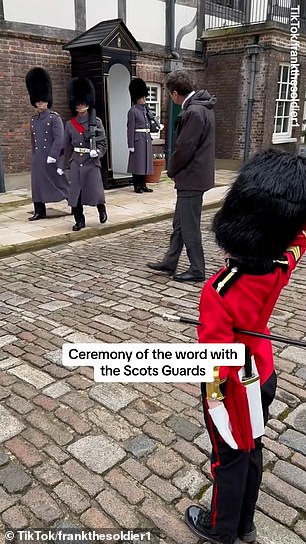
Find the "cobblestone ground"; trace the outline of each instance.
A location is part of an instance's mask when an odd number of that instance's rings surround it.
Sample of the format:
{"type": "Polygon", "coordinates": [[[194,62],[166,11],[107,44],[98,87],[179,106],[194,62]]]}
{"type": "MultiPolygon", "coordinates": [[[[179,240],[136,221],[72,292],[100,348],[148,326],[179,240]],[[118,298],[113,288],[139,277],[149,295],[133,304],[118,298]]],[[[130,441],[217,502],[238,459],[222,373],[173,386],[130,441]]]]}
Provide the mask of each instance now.
{"type": "MultiPolygon", "coordinates": [[[[1,373],[0,398],[0,532],[8,528],[19,529],[31,527],[144,528],[156,527],[161,531],[163,543],[194,544],[197,540],[184,525],[183,516],[186,507],[195,501],[207,505],[210,497],[209,442],[202,420],[199,387],[188,384],[95,384],[91,368],[83,367],[75,369],[63,367],[61,361],[62,342],[192,342],[196,340],[195,329],[182,324],[174,325],[163,321],[161,316],[165,311],[196,316],[201,285],[178,284],[145,268],[145,261],[159,257],[166,246],[171,229],[169,221],[156,224],[77,243],[4,259],[0,263],[0,363],[1,373]]],[[[257,522],[259,544],[299,544],[306,540],[306,475],[306,430],[305,349],[275,344],[278,390],[264,440],[265,471],[258,504],[257,522]]],[[[305,336],[305,260],[281,298],[271,320],[273,332],[301,339],[305,336]]],[[[208,273],[215,271],[222,261],[208,233],[208,221],[204,228],[208,273]]]]}

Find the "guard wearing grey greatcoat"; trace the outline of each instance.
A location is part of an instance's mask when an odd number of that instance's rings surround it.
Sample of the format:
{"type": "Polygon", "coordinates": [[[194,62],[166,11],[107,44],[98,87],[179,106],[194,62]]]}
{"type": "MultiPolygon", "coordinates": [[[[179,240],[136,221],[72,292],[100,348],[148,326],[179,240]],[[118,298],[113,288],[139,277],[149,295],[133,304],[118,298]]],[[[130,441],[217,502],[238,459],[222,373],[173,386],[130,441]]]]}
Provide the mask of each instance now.
{"type": "Polygon", "coordinates": [[[66,124],[64,140],[65,156],[62,160],[60,170],[63,171],[66,161],[70,156],[70,177],[71,183],[68,201],[72,208],[76,223],[73,227],[74,232],[85,227],[85,217],[83,211],[83,205],[97,206],[100,223],[105,223],[107,219],[104,190],[102,178],[100,160],[106,152],[107,141],[102,121],[97,116],[94,108],[95,100],[95,92],[92,82],[86,77],[77,77],[71,80],[69,88],[69,98],[70,108],[74,115],[66,124]]]}
{"type": "Polygon", "coordinates": [[[127,123],[127,136],[129,152],[128,168],[127,171],[133,174],[133,183],[135,192],[139,193],[144,192],[152,192],[152,190],[147,188],[145,182],[145,175],[153,174],[153,157],[152,140],[150,132],[150,125],[146,109],[145,100],[142,101],[145,103],[139,103],[147,96],[148,92],[147,86],[143,80],[139,78],[135,78],[130,84],[129,89],[133,105],[128,112],[127,123]]]}
{"type": "Polygon", "coordinates": [[[58,162],[63,151],[64,131],[63,123],[59,114],[50,110],[52,103],[52,89],[50,76],[44,69],[37,67],[28,72],[26,76],[26,83],[30,96],[31,104],[35,107],[41,102],[45,103],[45,108],[43,112],[39,107],[38,113],[31,118],[32,167],[31,168],[31,179],[32,199],[34,203],[34,215],[29,220],[41,219],[46,217],[46,210],[45,203],[62,201],[68,197],[69,184],[65,177],[58,174],[57,169],[58,162]]]}
{"type": "Polygon", "coordinates": [[[100,158],[106,153],[106,136],[101,120],[97,117],[97,128],[101,130],[101,140],[96,145],[98,156],[94,158],[91,157],[89,151],[89,142],[86,136],[88,129],[88,114],[83,117],[77,115],[74,119],[84,131],[83,133],[78,130],[71,120],[67,121],[65,128],[64,145],[66,149],[70,149],[72,153],[69,160],[70,164],[70,174],[71,184],[68,201],[70,206],[76,207],[81,192],[81,204],[84,205],[96,206],[100,204],[105,204],[105,199],[100,165],[100,158]]]}

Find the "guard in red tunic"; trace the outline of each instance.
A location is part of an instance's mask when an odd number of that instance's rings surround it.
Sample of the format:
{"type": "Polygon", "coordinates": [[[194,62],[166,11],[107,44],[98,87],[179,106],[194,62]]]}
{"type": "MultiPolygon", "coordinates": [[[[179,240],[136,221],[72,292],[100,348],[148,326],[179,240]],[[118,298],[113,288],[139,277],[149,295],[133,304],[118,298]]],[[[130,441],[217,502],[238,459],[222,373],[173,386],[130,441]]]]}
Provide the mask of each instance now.
{"type": "Polygon", "coordinates": [[[202,325],[198,327],[199,343],[227,343],[240,342],[246,346],[246,364],[243,368],[222,366],[215,369],[215,379],[213,383],[202,384],[202,392],[205,420],[212,444],[211,469],[214,480],[211,510],[207,511],[195,505],[189,507],[185,514],[186,523],[199,538],[215,544],[236,544],[255,541],[254,512],[262,476],[262,445],[261,440],[268,417],[268,408],[275,396],[276,382],[271,341],[235,333],[235,329],[245,329],[269,334],[267,324],[281,291],[287,284],[294,269],[306,249],[306,160],[300,157],[272,150],[259,153],[244,166],[230,190],[222,208],[215,216],[214,227],[217,243],[226,253],[226,266],[205,283],[200,300],[200,321],[202,325]]]}
{"type": "Polygon", "coordinates": [[[104,128],[101,119],[97,117],[94,107],[95,103],[95,92],[92,82],[86,77],[77,77],[71,81],[69,89],[69,97],[70,107],[74,117],[66,123],[64,139],[65,155],[58,170],[61,175],[69,158],[70,163],[71,181],[68,202],[72,209],[75,219],[74,231],[78,231],[85,227],[85,218],[82,205],[97,206],[100,223],[105,223],[107,219],[104,190],[101,172],[101,165],[100,160],[106,152],[107,141],[104,128]]]}

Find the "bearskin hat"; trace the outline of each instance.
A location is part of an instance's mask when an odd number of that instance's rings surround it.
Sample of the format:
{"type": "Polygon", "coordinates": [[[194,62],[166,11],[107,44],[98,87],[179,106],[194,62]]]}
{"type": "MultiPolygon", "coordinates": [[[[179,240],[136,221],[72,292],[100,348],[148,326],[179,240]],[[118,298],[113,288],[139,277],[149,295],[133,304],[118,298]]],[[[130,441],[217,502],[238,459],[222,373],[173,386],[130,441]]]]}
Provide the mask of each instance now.
{"type": "Polygon", "coordinates": [[[218,245],[231,256],[251,269],[272,267],[274,259],[279,259],[298,233],[306,223],[306,159],[299,156],[271,149],[258,153],[243,166],[237,178],[230,189],[221,208],[214,218],[213,227],[218,245]]]}
{"type": "Polygon", "coordinates": [[[35,104],[40,101],[47,102],[48,104],[48,108],[52,107],[52,84],[51,79],[47,71],[40,67],[35,67],[27,72],[25,80],[27,89],[29,93],[31,105],[35,107],[35,104]]]}
{"type": "Polygon", "coordinates": [[[89,106],[89,108],[93,108],[95,104],[95,91],[94,87],[92,83],[88,78],[84,77],[76,77],[71,80],[68,89],[68,93],[69,105],[72,112],[76,114],[76,106],[79,104],[85,104],[89,106]]]}
{"type": "Polygon", "coordinates": [[[149,94],[147,86],[143,79],[139,78],[134,78],[130,83],[129,87],[129,91],[131,96],[132,103],[136,103],[137,100],[143,97],[145,97],[149,94]]]}

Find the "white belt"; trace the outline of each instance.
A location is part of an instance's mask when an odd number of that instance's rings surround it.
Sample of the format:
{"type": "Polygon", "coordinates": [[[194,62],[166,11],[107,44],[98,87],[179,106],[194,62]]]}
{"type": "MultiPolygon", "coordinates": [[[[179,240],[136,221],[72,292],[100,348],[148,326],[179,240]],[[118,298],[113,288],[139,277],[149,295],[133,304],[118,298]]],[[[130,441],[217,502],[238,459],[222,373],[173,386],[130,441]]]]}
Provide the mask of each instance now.
{"type": "Polygon", "coordinates": [[[135,129],[135,132],[149,133],[150,131],[150,129],[143,129],[139,128],[141,129],[135,129]]]}
{"type": "Polygon", "coordinates": [[[82,148],[74,147],[74,151],[78,153],[90,153],[90,149],[88,148],[82,148]]]}

